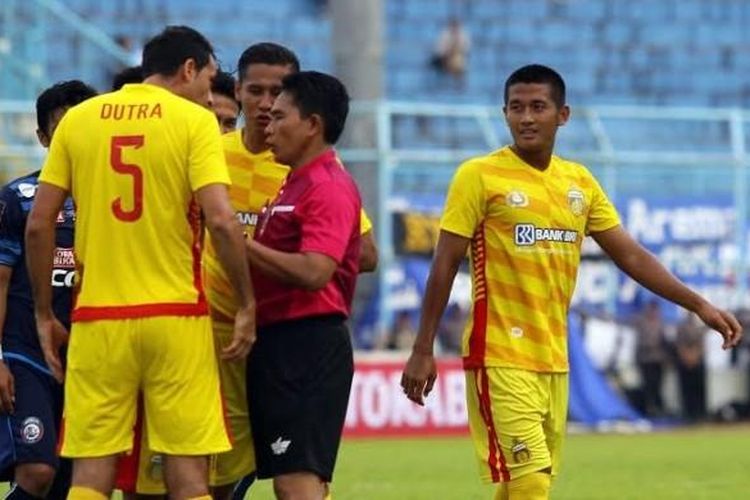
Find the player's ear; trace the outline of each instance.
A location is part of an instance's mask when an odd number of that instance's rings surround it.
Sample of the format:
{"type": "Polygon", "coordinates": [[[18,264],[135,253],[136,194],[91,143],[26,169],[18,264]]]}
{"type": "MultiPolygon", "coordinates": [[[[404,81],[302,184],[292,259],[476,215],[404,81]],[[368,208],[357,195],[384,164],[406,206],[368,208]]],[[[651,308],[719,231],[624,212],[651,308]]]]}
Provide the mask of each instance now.
{"type": "Polygon", "coordinates": [[[187,81],[192,81],[196,76],[198,72],[196,63],[194,58],[188,58],[182,65],[179,70],[183,79],[187,81]]]}
{"type": "Polygon", "coordinates": [[[570,107],[566,104],[559,109],[558,116],[558,126],[562,126],[566,124],[569,119],[570,115],[570,107]]]}
{"type": "Polygon", "coordinates": [[[45,132],[40,129],[36,129],[36,134],[38,139],[40,143],[44,148],[48,148],[51,142],[49,138],[45,132]]]}
{"type": "Polygon", "coordinates": [[[320,134],[321,138],[324,134],[324,123],[322,117],[317,114],[313,113],[308,117],[309,127],[309,136],[314,136],[320,134]]]}
{"type": "Polygon", "coordinates": [[[234,89],[234,95],[235,99],[239,104],[241,101],[241,86],[242,84],[240,79],[235,80],[234,89]]]}

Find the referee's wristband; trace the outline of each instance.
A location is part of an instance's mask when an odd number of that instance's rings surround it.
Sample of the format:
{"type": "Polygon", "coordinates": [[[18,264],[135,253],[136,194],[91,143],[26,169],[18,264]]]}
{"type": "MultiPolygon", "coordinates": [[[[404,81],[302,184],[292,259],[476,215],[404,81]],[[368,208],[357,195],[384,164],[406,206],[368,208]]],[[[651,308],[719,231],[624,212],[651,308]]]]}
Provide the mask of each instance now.
{"type": "Polygon", "coordinates": [[[3,359],[3,355],[1,347],[0,349],[0,361],[4,360],[3,359]]]}

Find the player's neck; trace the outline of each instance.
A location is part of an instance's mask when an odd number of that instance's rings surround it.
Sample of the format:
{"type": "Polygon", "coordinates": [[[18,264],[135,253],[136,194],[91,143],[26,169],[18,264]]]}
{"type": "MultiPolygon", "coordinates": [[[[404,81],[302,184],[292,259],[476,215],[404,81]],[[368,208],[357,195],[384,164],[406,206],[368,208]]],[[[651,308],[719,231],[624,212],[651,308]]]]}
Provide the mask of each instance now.
{"type": "Polygon", "coordinates": [[[316,142],[315,143],[306,148],[304,152],[299,157],[290,167],[295,170],[308,164],[332,147],[324,142],[316,142]]]}
{"type": "Polygon", "coordinates": [[[253,154],[259,154],[269,149],[269,148],[265,141],[265,136],[262,132],[259,134],[249,128],[250,127],[244,126],[241,133],[243,143],[246,149],[253,154]]]}
{"type": "Polygon", "coordinates": [[[144,83],[160,87],[182,97],[183,97],[179,91],[179,87],[176,82],[176,79],[172,77],[166,77],[162,75],[158,74],[153,74],[146,78],[143,82],[144,83]]]}
{"type": "Polygon", "coordinates": [[[549,167],[552,155],[552,149],[546,149],[542,151],[526,151],[522,150],[514,143],[511,147],[512,151],[522,160],[529,165],[538,170],[543,171],[549,167]]]}

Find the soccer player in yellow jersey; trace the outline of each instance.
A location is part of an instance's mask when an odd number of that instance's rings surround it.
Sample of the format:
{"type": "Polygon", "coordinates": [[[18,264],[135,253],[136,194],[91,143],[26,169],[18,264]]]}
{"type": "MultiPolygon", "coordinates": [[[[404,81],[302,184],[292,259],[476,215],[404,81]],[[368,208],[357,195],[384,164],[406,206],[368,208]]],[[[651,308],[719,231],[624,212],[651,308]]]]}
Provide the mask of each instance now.
{"type": "Polygon", "coordinates": [[[569,118],[564,82],[556,71],[541,65],[529,65],[516,70],[505,83],[504,112],[514,143],[482,157],[472,158],[458,167],[449,189],[441,222],[441,229],[426,288],[418,335],[403,373],[402,386],[408,398],[421,405],[435,383],[434,338],[458,268],[470,247],[473,288],[473,309],[463,337],[463,359],[466,375],[470,428],[483,481],[499,483],[496,499],[547,500],[552,478],[558,471],[568,402],[567,313],[576,278],[582,240],[590,234],[621,269],[645,287],[697,314],[705,324],[722,334],[724,349],[738,345],[742,329],[732,314],[718,309],[680,282],[622,228],[617,213],[598,183],[585,167],[553,155],[556,132],[569,118]]]}
{"type": "Polygon", "coordinates": [[[210,85],[217,68],[211,45],[200,33],[188,27],[169,27],[146,44],[143,55],[144,84],[125,85],[122,90],[94,98],[70,110],[60,122],[40,177],[39,191],[27,224],[28,265],[34,291],[37,326],[46,361],[57,379],[64,377],[56,349],[68,335],[51,311],[50,294],[54,224],[65,196],[71,191],[77,210],[75,251],[79,290],[72,316],[73,326],[65,376],[66,392],[62,455],[74,458],[73,484],[69,499],[102,499],[112,494],[117,456],[132,448],[137,394],[143,392],[149,448],[165,456],[165,478],[171,498],[208,498],[208,455],[231,449],[224,423],[216,356],[201,271],[201,209],[217,253],[230,278],[239,302],[230,343],[220,351],[226,360],[243,359],[255,340],[254,304],[242,234],[227,195],[228,177],[216,117],[204,107],[210,102],[210,85]]]}

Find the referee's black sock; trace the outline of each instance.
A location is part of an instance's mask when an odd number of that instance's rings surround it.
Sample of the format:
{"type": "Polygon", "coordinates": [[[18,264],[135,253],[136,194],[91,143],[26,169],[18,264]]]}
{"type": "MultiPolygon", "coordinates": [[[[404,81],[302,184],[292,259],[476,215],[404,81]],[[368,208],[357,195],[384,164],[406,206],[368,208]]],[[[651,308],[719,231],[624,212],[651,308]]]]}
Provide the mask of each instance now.
{"type": "Polygon", "coordinates": [[[256,473],[251,473],[241,479],[236,485],[233,492],[232,500],[242,500],[245,498],[246,494],[250,487],[254,482],[256,478],[256,473]]]}
{"type": "Polygon", "coordinates": [[[26,491],[17,484],[14,484],[12,488],[8,492],[4,498],[6,500],[41,500],[41,497],[34,496],[26,491]]]}

